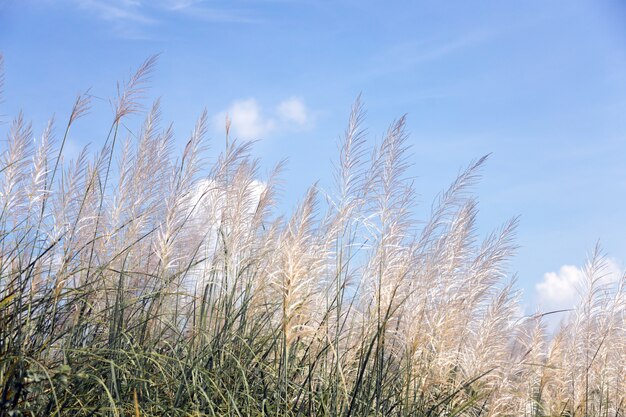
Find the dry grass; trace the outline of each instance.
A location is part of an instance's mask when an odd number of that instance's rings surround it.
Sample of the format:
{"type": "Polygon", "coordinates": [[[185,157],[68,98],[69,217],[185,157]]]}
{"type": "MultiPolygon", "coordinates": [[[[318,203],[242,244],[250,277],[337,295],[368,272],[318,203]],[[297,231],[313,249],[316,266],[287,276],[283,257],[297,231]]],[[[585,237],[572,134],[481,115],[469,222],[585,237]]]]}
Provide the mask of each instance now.
{"type": "Polygon", "coordinates": [[[476,231],[477,205],[470,191],[486,158],[472,162],[434,202],[430,217],[420,222],[413,213],[415,191],[406,171],[409,162],[404,117],[392,124],[382,141],[370,149],[363,126],[363,110],[359,100],[354,105],[335,166],[335,188],[327,192],[311,187],[290,219],[276,216],[274,208],[280,166],[262,181],[248,145],[227,138],[225,150],[211,167],[204,158],[207,115],[202,114],[180,158],[173,155],[173,131],[161,127],[159,103],[154,103],[136,139],[122,141],[119,128],[129,114],[137,113],[155,59],[150,57],[119,91],[109,134],[103,148],[93,156],[84,151],[72,162],[62,160],[69,131],[90,109],[89,95],[79,96],[59,141],[51,123],[38,140],[20,113],[8,128],[8,139],[1,154],[0,210],[0,416],[58,415],[87,416],[201,415],[280,416],[623,416],[626,405],[626,276],[613,286],[603,279],[603,257],[597,248],[586,267],[582,301],[553,338],[546,334],[541,315],[518,317],[518,293],[507,273],[507,261],[514,255],[516,218],[481,240],[476,231]]]}

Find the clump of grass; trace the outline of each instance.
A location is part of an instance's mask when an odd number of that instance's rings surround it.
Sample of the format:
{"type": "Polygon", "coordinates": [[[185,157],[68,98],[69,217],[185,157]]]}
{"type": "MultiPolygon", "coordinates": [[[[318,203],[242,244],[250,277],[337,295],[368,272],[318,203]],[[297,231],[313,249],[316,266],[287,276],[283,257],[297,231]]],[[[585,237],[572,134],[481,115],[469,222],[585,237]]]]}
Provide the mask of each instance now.
{"type": "Polygon", "coordinates": [[[409,164],[404,117],[393,123],[380,143],[370,147],[363,125],[364,113],[360,99],[354,104],[335,166],[335,187],[326,192],[313,185],[291,217],[276,216],[275,206],[281,164],[263,180],[249,145],[227,137],[226,147],[214,164],[208,164],[204,153],[207,130],[207,113],[201,114],[181,156],[174,157],[172,128],[162,127],[158,101],[153,104],[137,134],[124,141],[120,128],[131,113],[136,115],[156,58],[149,58],[118,92],[110,129],[103,149],[91,156],[85,149],[71,162],[64,161],[65,144],[74,125],[90,111],[90,95],[78,96],[61,138],[56,137],[53,121],[36,141],[32,128],[20,113],[9,126],[0,169],[0,416],[38,415],[115,416],[175,415],[318,416],[624,416],[626,394],[623,377],[626,360],[626,276],[613,287],[602,280],[603,257],[597,249],[587,267],[583,301],[551,340],[539,315],[518,318],[518,293],[507,273],[507,262],[515,251],[516,218],[481,240],[476,231],[477,203],[469,191],[487,157],[472,162],[435,201],[429,218],[421,221],[414,216],[415,190],[406,173],[409,164]]]}

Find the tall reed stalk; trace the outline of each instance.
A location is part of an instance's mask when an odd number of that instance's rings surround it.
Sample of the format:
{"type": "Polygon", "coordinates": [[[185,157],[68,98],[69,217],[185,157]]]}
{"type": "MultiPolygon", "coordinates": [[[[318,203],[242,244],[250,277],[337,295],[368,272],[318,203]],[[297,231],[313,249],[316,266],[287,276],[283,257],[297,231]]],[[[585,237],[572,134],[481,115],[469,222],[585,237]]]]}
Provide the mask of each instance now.
{"type": "Polygon", "coordinates": [[[259,174],[259,162],[251,156],[251,145],[230,138],[228,119],[226,147],[212,165],[206,161],[207,113],[202,113],[180,156],[174,156],[174,130],[162,126],[159,100],[146,112],[144,124],[126,140],[122,135],[131,115],[145,112],[141,105],[156,59],[152,56],[119,89],[110,128],[98,153],[80,152],[72,162],[64,156],[73,128],[90,110],[90,94],[79,95],[58,140],[52,120],[39,137],[21,112],[8,126],[0,158],[0,416],[225,416],[581,416],[620,417],[626,406],[626,276],[615,282],[605,279],[605,256],[596,248],[586,268],[582,300],[553,337],[547,336],[542,314],[519,316],[519,296],[506,265],[515,252],[516,218],[482,239],[476,231],[477,202],[470,192],[487,157],[472,162],[434,201],[429,218],[419,220],[414,214],[416,189],[407,173],[410,161],[404,116],[392,124],[378,144],[370,145],[363,125],[364,113],[360,98],[354,103],[334,168],[335,184],[326,191],[316,184],[307,191],[292,216],[279,216],[275,207],[282,163],[265,178],[259,174]]]}

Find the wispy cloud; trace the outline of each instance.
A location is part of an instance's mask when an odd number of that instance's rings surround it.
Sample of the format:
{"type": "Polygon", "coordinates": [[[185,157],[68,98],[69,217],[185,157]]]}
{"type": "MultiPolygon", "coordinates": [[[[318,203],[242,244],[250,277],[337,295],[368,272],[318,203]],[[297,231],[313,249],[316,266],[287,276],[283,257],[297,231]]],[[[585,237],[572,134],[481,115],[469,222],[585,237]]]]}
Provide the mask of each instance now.
{"type": "Polygon", "coordinates": [[[370,70],[363,74],[363,78],[368,78],[411,70],[420,65],[439,61],[487,43],[499,34],[499,30],[481,29],[442,39],[422,40],[412,40],[403,41],[386,48],[373,56],[370,70]]]}
{"type": "Polygon", "coordinates": [[[147,29],[154,24],[163,22],[173,16],[181,16],[187,19],[218,22],[242,23],[258,21],[253,12],[247,9],[233,7],[232,3],[226,2],[208,2],[204,0],[64,0],[76,5],[78,9],[95,17],[112,23],[118,34],[144,34],[136,37],[147,37],[147,29]]]}
{"type": "Polygon", "coordinates": [[[164,3],[164,5],[171,10],[183,10],[190,7],[197,5],[204,2],[204,0],[166,0],[162,2],[164,3]]]}
{"type": "Polygon", "coordinates": [[[234,136],[243,139],[260,139],[270,134],[278,134],[313,126],[313,117],[302,99],[294,97],[284,100],[268,110],[263,109],[255,98],[249,98],[235,101],[225,110],[215,115],[213,119],[215,128],[219,131],[224,129],[226,115],[231,121],[231,130],[234,136]]]}
{"type": "Polygon", "coordinates": [[[118,21],[126,21],[145,24],[151,24],[156,21],[143,11],[141,0],[114,0],[110,1],[94,0],[74,0],[80,9],[92,13],[98,17],[105,20],[118,21]]]}
{"type": "Polygon", "coordinates": [[[174,7],[170,9],[176,12],[180,15],[190,19],[199,20],[209,22],[234,23],[257,23],[262,19],[252,11],[248,9],[229,7],[209,7],[202,4],[202,1],[192,1],[179,0],[180,7],[174,7]]]}

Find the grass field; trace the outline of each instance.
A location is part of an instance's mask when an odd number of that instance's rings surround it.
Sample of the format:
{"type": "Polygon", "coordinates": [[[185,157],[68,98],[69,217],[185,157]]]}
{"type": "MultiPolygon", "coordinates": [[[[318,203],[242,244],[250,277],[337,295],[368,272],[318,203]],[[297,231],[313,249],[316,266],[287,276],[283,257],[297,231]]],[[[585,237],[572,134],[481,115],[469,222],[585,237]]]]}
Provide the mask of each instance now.
{"type": "Polygon", "coordinates": [[[208,116],[202,114],[181,156],[173,154],[173,132],[161,123],[158,102],[145,112],[145,122],[137,137],[127,140],[121,125],[129,115],[145,111],[138,104],[156,60],[151,57],[121,86],[105,146],[93,155],[83,150],[73,162],[63,159],[68,133],[90,111],[90,96],[78,96],[66,125],[35,133],[21,114],[2,126],[5,135],[0,160],[0,416],[518,416],[622,416],[626,415],[626,276],[615,282],[605,280],[603,252],[597,247],[587,261],[580,302],[553,335],[546,332],[543,312],[521,317],[518,292],[506,266],[515,252],[515,218],[484,238],[476,233],[477,205],[471,189],[486,158],[475,160],[435,199],[428,219],[414,219],[415,191],[405,173],[409,160],[404,118],[394,121],[381,143],[371,144],[364,133],[362,104],[354,103],[334,168],[335,186],[327,191],[314,186],[304,192],[297,210],[287,218],[276,215],[276,189],[282,167],[262,178],[250,146],[227,136],[227,147],[213,164],[207,165],[204,150],[208,116]]]}

